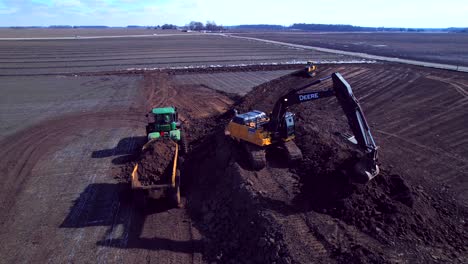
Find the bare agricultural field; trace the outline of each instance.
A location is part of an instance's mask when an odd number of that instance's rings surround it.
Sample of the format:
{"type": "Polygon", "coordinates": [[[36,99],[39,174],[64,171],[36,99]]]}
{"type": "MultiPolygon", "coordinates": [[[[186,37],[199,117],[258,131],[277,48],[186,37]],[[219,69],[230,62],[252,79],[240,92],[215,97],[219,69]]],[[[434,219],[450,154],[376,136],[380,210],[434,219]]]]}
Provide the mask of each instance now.
{"type": "MultiPolygon", "coordinates": [[[[260,83],[289,72],[280,67],[276,71],[224,72],[157,71],[134,75],[78,76],[47,76],[1,77],[1,129],[0,169],[3,173],[0,191],[0,254],[4,262],[106,262],[110,263],[167,261],[173,263],[201,263],[240,257],[250,254],[260,258],[285,258],[299,262],[349,263],[350,256],[356,262],[386,262],[378,260],[427,263],[434,256],[450,263],[463,263],[463,224],[458,220],[465,216],[467,188],[466,129],[468,78],[466,74],[401,65],[377,64],[323,65],[319,67],[319,77],[338,71],[349,81],[362,105],[380,149],[382,174],[372,183],[345,200],[351,220],[344,214],[335,215],[336,208],[315,208],[308,195],[303,201],[305,206],[295,202],[302,192],[312,196],[322,193],[321,201],[338,192],[333,186],[313,185],[311,189],[303,190],[295,172],[272,161],[261,172],[253,172],[237,164],[236,149],[223,134],[226,114],[237,101],[226,93],[247,93],[240,106],[271,110],[267,105],[277,99],[278,94],[312,80],[290,74],[252,88],[253,83],[260,83]],[[130,163],[145,141],[145,112],[152,106],[176,105],[188,124],[193,149],[185,161],[194,165],[183,172],[184,196],[184,208],[168,208],[162,200],[155,200],[142,211],[129,197],[128,186],[113,179],[115,173],[129,174],[120,167],[130,163]],[[411,209],[397,200],[399,195],[382,191],[389,174],[403,175],[399,178],[415,198],[415,206],[411,209]],[[265,217],[274,223],[265,231],[265,217]],[[244,187],[255,191],[255,196],[246,195],[244,187]],[[399,210],[385,210],[381,205],[393,206],[399,210]],[[239,225],[252,230],[248,232],[238,230],[239,225]],[[237,174],[231,171],[237,165],[237,174]],[[234,156],[225,160],[226,154],[234,156]],[[392,217],[392,222],[382,222],[392,217]]],[[[332,99],[291,107],[298,117],[298,128],[326,129],[332,123],[347,125],[343,117],[334,119],[339,109],[332,99]]],[[[299,132],[297,142],[305,151],[315,144],[299,132]]],[[[314,174],[306,174],[304,178],[315,179],[314,174]]],[[[326,152],[321,159],[330,159],[326,152]]],[[[258,263],[270,262],[262,259],[258,263]]]]}
{"type": "Polygon", "coordinates": [[[283,42],[327,48],[355,52],[361,52],[376,55],[424,61],[429,62],[441,63],[464,66],[468,66],[468,34],[452,33],[334,33],[278,32],[270,32],[266,33],[239,33],[235,35],[252,37],[283,42]]]}
{"type": "Polygon", "coordinates": [[[140,38],[92,39],[52,40],[34,40],[0,41],[0,75],[52,74],[125,70],[131,68],[152,68],[207,66],[214,65],[267,64],[303,62],[311,58],[318,61],[352,61],[352,57],[347,56],[292,48],[246,40],[228,38],[216,35],[182,35],[140,38]]]}
{"type": "Polygon", "coordinates": [[[103,29],[95,28],[0,28],[0,38],[52,38],[75,37],[84,37],[107,36],[143,35],[164,34],[171,34],[184,33],[177,30],[160,30],[137,28],[101,28],[103,29]]]}
{"type": "Polygon", "coordinates": [[[105,77],[85,76],[81,77],[49,76],[25,76],[23,77],[0,77],[1,88],[0,105],[0,139],[19,130],[23,129],[45,120],[62,116],[67,114],[93,112],[107,111],[117,109],[129,109],[131,106],[131,99],[138,96],[136,88],[141,80],[140,76],[119,76],[105,77]]]}
{"type": "Polygon", "coordinates": [[[177,85],[191,87],[189,86],[198,85],[232,94],[236,94],[242,96],[249,92],[254,87],[268,81],[275,79],[292,72],[294,70],[277,70],[275,71],[266,71],[244,72],[234,72],[212,73],[177,74],[174,76],[174,80],[177,85]]]}

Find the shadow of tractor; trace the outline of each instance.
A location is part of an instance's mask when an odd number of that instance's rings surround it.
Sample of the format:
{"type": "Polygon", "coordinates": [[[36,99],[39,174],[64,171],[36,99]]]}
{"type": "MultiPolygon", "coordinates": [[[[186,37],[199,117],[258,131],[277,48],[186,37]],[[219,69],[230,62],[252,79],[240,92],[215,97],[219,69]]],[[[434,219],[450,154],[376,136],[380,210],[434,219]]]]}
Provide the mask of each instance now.
{"type": "Polygon", "coordinates": [[[147,136],[137,136],[135,137],[129,137],[121,139],[115,147],[111,149],[106,149],[93,151],[91,155],[92,158],[106,158],[115,156],[119,156],[112,160],[112,163],[118,165],[124,164],[130,161],[135,159],[135,157],[147,140],[147,136]]]}
{"type": "MultiPolygon", "coordinates": [[[[132,198],[132,193],[128,185],[123,183],[114,184],[106,183],[97,183],[88,185],[88,186],[73,203],[67,216],[60,226],[60,228],[84,228],[101,226],[107,228],[102,238],[95,244],[99,246],[130,249],[134,248],[152,250],[163,250],[186,253],[195,252],[201,252],[202,240],[188,241],[180,241],[156,237],[142,237],[144,224],[147,217],[152,216],[173,210],[182,210],[180,209],[173,209],[168,205],[171,204],[163,199],[155,200],[147,204],[144,209],[136,209],[139,207],[132,198]]],[[[171,228],[169,224],[167,228],[171,228]]]]}

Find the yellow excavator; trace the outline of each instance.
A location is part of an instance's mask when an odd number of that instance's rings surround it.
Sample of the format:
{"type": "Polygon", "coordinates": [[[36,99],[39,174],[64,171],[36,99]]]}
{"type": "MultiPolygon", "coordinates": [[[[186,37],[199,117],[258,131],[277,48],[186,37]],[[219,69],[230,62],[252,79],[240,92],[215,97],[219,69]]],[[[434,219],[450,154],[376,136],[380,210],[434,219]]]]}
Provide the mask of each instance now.
{"type": "Polygon", "coordinates": [[[306,66],[305,68],[305,72],[311,77],[315,77],[317,68],[316,64],[315,66],[312,61],[308,61],[306,66]]]}
{"type": "Polygon", "coordinates": [[[347,140],[355,145],[362,154],[362,158],[355,164],[355,181],[365,183],[375,177],[379,172],[379,168],[377,165],[377,147],[372,136],[370,129],[359,104],[353,93],[351,87],[339,73],[334,73],[330,76],[316,80],[304,86],[295,89],[280,97],[275,104],[270,116],[261,111],[256,110],[240,114],[236,111],[234,116],[227,126],[225,134],[242,143],[247,152],[251,167],[255,170],[261,170],[266,164],[265,151],[267,147],[274,146],[278,146],[286,151],[289,161],[292,162],[302,159],[302,153],[293,140],[295,137],[295,129],[294,114],[287,111],[288,107],[293,105],[328,97],[335,96],[340,104],[348,120],[348,123],[354,135],[346,135],[347,140]],[[333,83],[332,88],[325,90],[300,93],[299,92],[330,79],[333,83]]]}

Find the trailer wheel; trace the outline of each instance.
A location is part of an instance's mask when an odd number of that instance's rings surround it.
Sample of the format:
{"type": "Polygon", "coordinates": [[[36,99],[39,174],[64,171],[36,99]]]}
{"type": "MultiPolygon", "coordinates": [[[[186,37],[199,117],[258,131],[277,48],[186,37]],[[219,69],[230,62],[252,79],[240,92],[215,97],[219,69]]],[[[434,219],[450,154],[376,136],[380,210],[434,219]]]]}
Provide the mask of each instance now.
{"type": "Polygon", "coordinates": [[[147,198],[148,200],[147,193],[143,190],[134,190],[133,193],[132,197],[133,199],[133,203],[137,209],[142,210],[143,210],[146,208],[147,204],[147,198]]]}
{"type": "Polygon", "coordinates": [[[183,130],[181,133],[180,141],[180,145],[182,153],[182,155],[184,155],[188,153],[189,152],[188,145],[185,133],[184,132],[183,130]]]}
{"type": "Polygon", "coordinates": [[[180,170],[177,169],[176,173],[175,182],[175,186],[173,190],[172,189],[171,201],[174,207],[179,207],[181,206],[181,202],[180,185],[180,170]]]}
{"type": "Polygon", "coordinates": [[[146,130],[146,135],[147,137],[150,133],[155,132],[154,129],[154,123],[148,123],[145,128],[146,130]]]}

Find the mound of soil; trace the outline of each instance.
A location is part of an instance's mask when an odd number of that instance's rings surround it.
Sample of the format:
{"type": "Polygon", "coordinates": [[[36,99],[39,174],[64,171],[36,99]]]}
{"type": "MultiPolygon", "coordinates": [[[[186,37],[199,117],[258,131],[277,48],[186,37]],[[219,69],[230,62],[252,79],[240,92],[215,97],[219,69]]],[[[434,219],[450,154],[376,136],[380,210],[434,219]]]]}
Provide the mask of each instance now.
{"type": "Polygon", "coordinates": [[[254,189],[251,181],[246,179],[255,173],[242,168],[237,161],[242,156],[237,145],[224,135],[223,128],[219,128],[194,150],[198,155],[190,157],[186,164],[186,171],[191,171],[196,176],[192,180],[189,196],[189,209],[198,227],[202,231],[205,240],[204,255],[207,260],[222,263],[292,263],[285,245],[278,225],[262,211],[261,204],[258,198],[258,192],[254,189]]]}
{"type": "MultiPolygon", "coordinates": [[[[412,184],[406,175],[386,164],[380,164],[381,174],[365,186],[349,181],[354,177],[352,167],[362,154],[342,137],[343,132],[349,133],[347,121],[336,101],[325,101],[291,107],[291,111],[297,114],[297,131],[296,142],[303,152],[304,160],[296,166],[288,168],[279,152],[272,150],[267,153],[269,160],[266,168],[259,172],[251,171],[246,164],[245,157],[237,145],[224,137],[220,128],[215,141],[212,133],[196,151],[197,158],[191,161],[190,171],[195,179],[189,195],[189,206],[206,239],[205,258],[222,263],[351,263],[383,263],[406,262],[418,263],[439,262],[463,263],[466,259],[466,236],[464,221],[467,215],[452,202],[424,187],[412,184]]],[[[312,81],[298,72],[258,86],[235,107],[242,112],[253,109],[270,112],[276,99],[289,90],[312,81]]]]}
{"type": "Polygon", "coordinates": [[[172,140],[166,139],[168,140],[163,139],[161,140],[155,140],[148,143],[146,148],[142,151],[140,159],[138,163],[139,164],[138,171],[138,176],[140,181],[143,185],[147,185],[156,184],[162,180],[167,180],[170,176],[173,169],[171,165],[174,158],[175,152],[175,144],[172,140]]]}

